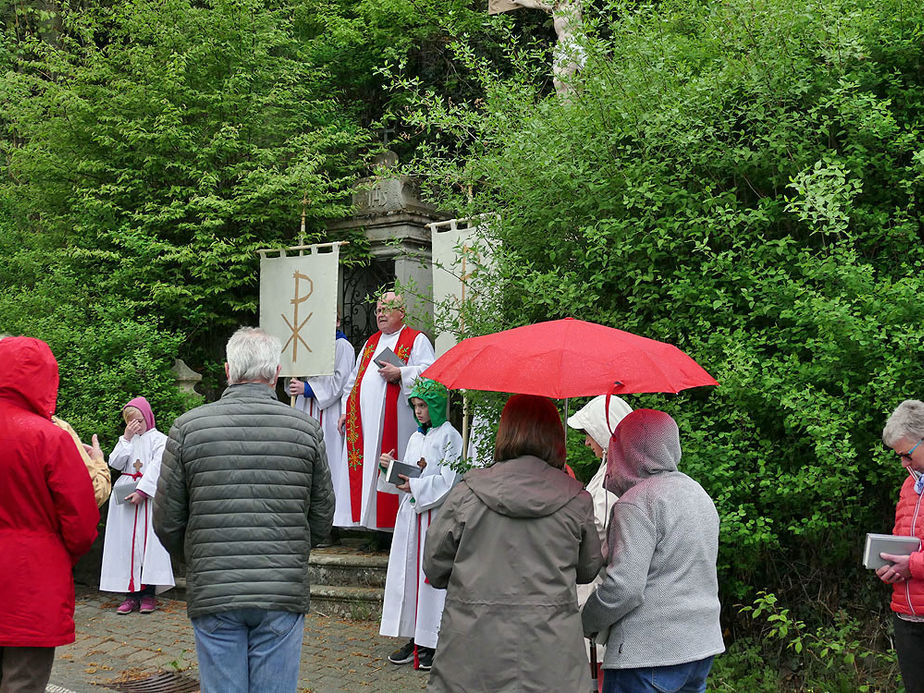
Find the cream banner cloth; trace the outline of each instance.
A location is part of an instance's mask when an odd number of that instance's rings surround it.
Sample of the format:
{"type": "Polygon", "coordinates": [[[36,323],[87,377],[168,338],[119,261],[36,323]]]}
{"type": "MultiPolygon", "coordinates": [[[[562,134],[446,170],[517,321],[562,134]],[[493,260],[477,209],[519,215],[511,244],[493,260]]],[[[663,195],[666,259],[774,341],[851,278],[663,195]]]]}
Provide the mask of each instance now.
{"type": "Polygon", "coordinates": [[[435,352],[437,359],[458,342],[453,331],[461,331],[462,326],[459,307],[462,303],[473,299],[476,292],[472,289],[476,274],[490,268],[490,260],[488,246],[484,239],[487,221],[482,217],[473,219],[457,219],[429,224],[432,239],[433,293],[434,308],[437,314],[436,326],[435,352]]]}
{"type": "Polygon", "coordinates": [[[312,246],[306,254],[286,256],[284,249],[279,257],[268,258],[261,251],[260,270],[260,327],[277,338],[283,343],[280,375],[284,377],[299,377],[329,375],[334,372],[335,341],[339,259],[339,244],[321,246],[312,246]]]}
{"type": "Polygon", "coordinates": [[[518,9],[522,9],[522,6],[512,0],[489,0],[489,14],[498,14],[518,9]]]}

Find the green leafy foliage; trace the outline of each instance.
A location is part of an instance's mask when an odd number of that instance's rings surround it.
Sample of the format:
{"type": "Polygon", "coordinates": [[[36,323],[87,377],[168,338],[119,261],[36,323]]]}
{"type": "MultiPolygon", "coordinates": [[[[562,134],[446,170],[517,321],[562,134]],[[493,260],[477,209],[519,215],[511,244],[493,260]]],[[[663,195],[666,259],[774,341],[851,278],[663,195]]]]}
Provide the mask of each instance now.
{"type": "Polygon", "coordinates": [[[81,275],[94,268],[103,294],[119,293],[146,306],[171,328],[195,336],[197,332],[230,327],[255,313],[256,249],[293,242],[303,199],[317,239],[318,221],[346,211],[342,193],[355,169],[356,150],[365,136],[342,115],[324,89],[324,74],[306,62],[298,25],[285,8],[267,9],[263,3],[216,1],[206,8],[181,0],[163,3],[138,0],[107,8],[62,13],[66,29],[55,46],[35,36],[20,42],[23,53],[17,73],[7,75],[2,113],[12,136],[6,147],[21,225],[46,233],[58,233],[69,245],[69,261],[81,275]]]}
{"type": "MultiPolygon", "coordinates": [[[[3,164],[0,246],[7,262],[0,276],[0,329],[31,334],[48,340],[62,361],[64,413],[93,430],[107,427],[129,395],[144,394],[163,407],[162,428],[183,406],[169,370],[179,353],[206,375],[207,390],[221,384],[221,353],[226,338],[237,325],[256,322],[258,249],[294,244],[301,214],[306,216],[306,243],[322,239],[325,220],[349,212],[348,188],[360,163],[367,135],[333,97],[328,74],[310,61],[315,39],[289,3],[132,0],[126,3],[64,3],[53,10],[52,32],[38,20],[8,22],[0,94],[3,164]]],[[[355,242],[352,254],[363,257],[366,245],[355,242]]]]}
{"type": "MultiPolygon", "coordinates": [[[[481,85],[448,48],[457,35],[467,36],[484,53],[504,54],[492,26],[514,27],[523,35],[549,34],[544,18],[493,19],[466,1],[407,3],[403,1],[283,0],[266,3],[255,0],[130,0],[121,4],[102,0],[21,1],[0,9],[0,152],[0,250],[9,264],[0,271],[0,330],[25,332],[54,341],[50,323],[76,336],[88,321],[102,333],[111,328],[142,331],[164,343],[157,347],[159,375],[166,380],[170,349],[204,374],[203,388],[213,397],[224,382],[220,366],[225,339],[237,325],[257,322],[257,250],[315,241],[350,240],[341,256],[346,263],[368,261],[368,244],[360,232],[337,238],[326,232],[327,222],[350,214],[350,188],[379,144],[378,124],[388,125],[390,144],[407,153],[426,133],[395,129],[395,114],[407,106],[403,94],[384,89],[385,74],[395,66],[443,94],[475,94],[481,85]],[[54,310],[37,314],[23,297],[36,292],[48,298],[54,310]],[[302,213],[307,227],[304,239],[297,234],[302,213]]],[[[109,355],[95,367],[104,373],[120,367],[109,355]]]]}
{"type": "Polygon", "coordinates": [[[477,75],[465,61],[459,59],[454,49],[460,36],[480,55],[497,59],[510,69],[503,47],[513,33],[527,41],[550,35],[543,13],[520,12],[515,16],[489,17],[480,4],[464,0],[306,0],[295,5],[297,16],[304,21],[312,36],[324,36],[324,41],[313,41],[310,61],[330,73],[332,82],[362,124],[378,123],[393,130],[388,143],[400,154],[411,153],[415,144],[425,139],[420,132],[404,128],[407,124],[401,116],[410,103],[401,89],[389,89],[389,75],[398,72],[448,98],[455,99],[477,98],[482,87],[477,75]]]}
{"type": "Polygon", "coordinates": [[[719,660],[711,682],[715,690],[724,691],[744,690],[741,686],[747,684],[750,690],[793,690],[872,693],[884,688],[876,682],[887,682],[885,690],[894,690],[898,671],[897,660],[894,652],[884,652],[883,643],[887,635],[882,629],[871,629],[854,616],[840,609],[831,614],[827,625],[812,628],[793,616],[790,609],[782,607],[776,595],[760,590],[752,605],[738,608],[740,613],[752,619],[758,633],[757,637],[743,639],[735,644],[730,657],[719,660]],[[748,671],[750,665],[758,661],[762,663],[758,669],[748,671]]]}
{"type": "MultiPolygon", "coordinates": [[[[888,413],[904,398],[915,397],[924,319],[921,301],[924,89],[924,66],[919,48],[924,12],[919,4],[896,0],[815,2],[730,0],[722,3],[607,3],[588,17],[587,60],[575,93],[567,98],[547,97],[527,69],[507,77],[470,50],[459,54],[483,68],[484,99],[460,104],[421,88],[413,123],[444,135],[421,147],[415,172],[430,182],[430,191],[463,214],[488,213],[497,243],[488,304],[467,316],[466,329],[473,334],[571,315],[674,343],[704,365],[722,384],[712,391],[629,397],[631,405],[664,408],[679,420],[684,446],[682,468],[710,491],[722,517],[720,568],[725,599],[740,598],[762,585],[776,585],[782,595],[847,593],[870,599],[874,581],[856,568],[864,531],[888,531],[902,469],[883,449],[878,435],[888,413]]],[[[534,65],[528,53],[510,62],[534,65]]]]}
{"type": "MultiPolygon", "coordinates": [[[[98,433],[103,449],[112,450],[122,429],[121,408],[131,397],[143,394],[151,404],[159,427],[165,431],[177,415],[200,402],[200,398],[181,395],[170,370],[180,345],[181,338],[158,327],[157,322],[149,318],[138,318],[132,302],[123,300],[99,300],[91,296],[75,277],[58,275],[28,287],[6,289],[0,293],[0,325],[5,333],[38,336],[49,343],[58,362],[60,380],[56,413],[69,422],[87,443],[93,433],[98,433]]],[[[0,280],[6,283],[9,275],[0,269],[0,280]]]]}

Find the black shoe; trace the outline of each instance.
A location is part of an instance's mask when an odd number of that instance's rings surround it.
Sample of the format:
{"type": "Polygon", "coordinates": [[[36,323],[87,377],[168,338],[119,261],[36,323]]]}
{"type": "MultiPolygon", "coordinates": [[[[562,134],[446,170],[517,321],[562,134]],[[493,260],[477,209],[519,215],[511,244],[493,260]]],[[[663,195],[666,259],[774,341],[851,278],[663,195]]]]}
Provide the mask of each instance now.
{"type": "Polygon", "coordinates": [[[394,535],[390,532],[377,531],[375,537],[375,545],[377,551],[386,553],[390,552],[393,536],[394,535]]]}
{"type": "Polygon", "coordinates": [[[380,551],[375,541],[376,540],[370,540],[360,545],[358,550],[362,553],[380,553],[380,551]]]}
{"type": "Polygon", "coordinates": [[[418,669],[421,670],[428,671],[432,668],[433,658],[435,654],[435,648],[418,647],[418,669]]]}
{"type": "Polygon", "coordinates": [[[409,663],[414,660],[414,641],[410,640],[408,643],[388,656],[388,661],[394,664],[401,665],[409,663]]]}
{"type": "Polygon", "coordinates": [[[376,531],[370,539],[360,547],[359,551],[366,553],[389,553],[392,539],[392,534],[388,532],[376,531]]]}

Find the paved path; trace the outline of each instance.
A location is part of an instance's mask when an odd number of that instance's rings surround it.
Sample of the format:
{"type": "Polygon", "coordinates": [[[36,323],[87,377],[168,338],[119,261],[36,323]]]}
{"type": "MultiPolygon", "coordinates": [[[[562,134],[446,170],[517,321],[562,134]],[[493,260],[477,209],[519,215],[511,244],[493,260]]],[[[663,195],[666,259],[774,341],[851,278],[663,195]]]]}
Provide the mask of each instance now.
{"type": "MultiPolygon", "coordinates": [[[[114,612],[120,600],[114,595],[78,586],[75,615],[77,638],[74,644],[57,649],[55,662],[48,690],[57,693],[101,693],[109,683],[164,671],[179,671],[197,678],[196,659],[193,631],[185,611],[185,602],[160,599],[161,609],[150,615],[132,614],[121,617],[114,612]]],[[[427,673],[413,670],[412,665],[396,666],[386,662],[385,656],[403,643],[399,640],[378,636],[378,623],[342,620],[317,613],[306,615],[299,690],[303,693],[337,693],[360,690],[394,693],[426,689],[427,673]]]]}

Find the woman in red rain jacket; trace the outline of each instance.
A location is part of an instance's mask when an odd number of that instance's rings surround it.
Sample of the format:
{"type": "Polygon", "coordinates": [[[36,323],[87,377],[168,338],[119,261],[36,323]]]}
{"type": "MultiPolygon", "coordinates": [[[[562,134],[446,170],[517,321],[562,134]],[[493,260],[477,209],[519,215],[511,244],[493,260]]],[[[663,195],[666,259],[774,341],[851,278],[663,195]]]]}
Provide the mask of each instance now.
{"type": "MultiPolygon", "coordinates": [[[[906,556],[882,553],[881,557],[891,562],[875,571],[881,580],[893,586],[891,608],[894,614],[895,645],[906,693],[924,693],[924,550],[919,550],[906,556]]],[[[902,486],[896,510],[893,534],[918,537],[924,541],[924,401],[906,400],[900,404],[889,418],[882,435],[883,442],[898,454],[902,465],[909,473],[902,486]]]]}
{"type": "Polygon", "coordinates": [[[58,367],[50,348],[40,340],[22,337],[0,338],[0,558],[0,689],[22,692],[44,691],[51,671],[55,647],[75,641],[72,566],[88,550],[96,536],[99,516],[89,475],[69,435],[50,421],[57,398],[58,367]]]}

